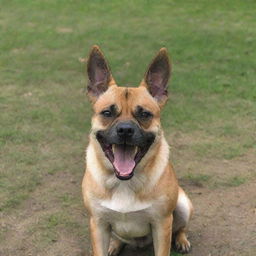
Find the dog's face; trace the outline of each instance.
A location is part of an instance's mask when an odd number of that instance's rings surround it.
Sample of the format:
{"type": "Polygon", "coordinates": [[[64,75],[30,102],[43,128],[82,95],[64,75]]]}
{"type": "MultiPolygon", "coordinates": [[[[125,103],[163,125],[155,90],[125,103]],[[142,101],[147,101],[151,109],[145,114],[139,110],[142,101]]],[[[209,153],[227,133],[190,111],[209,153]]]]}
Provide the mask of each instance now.
{"type": "Polygon", "coordinates": [[[94,114],[92,121],[92,131],[106,157],[112,164],[116,175],[119,179],[126,180],[132,178],[135,167],[148,152],[153,143],[157,143],[161,132],[160,121],[160,110],[167,100],[167,83],[170,76],[170,66],[168,56],[165,49],[161,49],[150,65],[140,86],[136,88],[130,87],[118,87],[115,82],[105,59],[98,47],[94,46],[91,51],[89,56],[87,69],[89,81],[88,88],[88,94],[93,104],[94,114]]]}

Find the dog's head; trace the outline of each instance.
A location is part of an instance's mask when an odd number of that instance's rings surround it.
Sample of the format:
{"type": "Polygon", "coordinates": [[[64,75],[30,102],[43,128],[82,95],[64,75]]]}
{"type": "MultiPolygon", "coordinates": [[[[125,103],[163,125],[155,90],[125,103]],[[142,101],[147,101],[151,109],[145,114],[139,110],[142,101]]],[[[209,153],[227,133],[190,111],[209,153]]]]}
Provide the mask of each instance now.
{"type": "Polygon", "coordinates": [[[160,110],[167,100],[168,96],[167,89],[167,85],[170,75],[171,69],[167,51],[164,47],[160,50],[151,63],[139,87],[135,88],[131,87],[118,87],[113,78],[108,65],[103,55],[98,46],[94,46],[90,52],[87,67],[87,71],[89,80],[88,87],[88,95],[93,105],[94,114],[92,120],[92,132],[99,144],[106,157],[112,165],[116,175],[119,179],[126,180],[132,177],[135,168],[154,144],[158,143],[161,135],[160,116],[160,110]]]}

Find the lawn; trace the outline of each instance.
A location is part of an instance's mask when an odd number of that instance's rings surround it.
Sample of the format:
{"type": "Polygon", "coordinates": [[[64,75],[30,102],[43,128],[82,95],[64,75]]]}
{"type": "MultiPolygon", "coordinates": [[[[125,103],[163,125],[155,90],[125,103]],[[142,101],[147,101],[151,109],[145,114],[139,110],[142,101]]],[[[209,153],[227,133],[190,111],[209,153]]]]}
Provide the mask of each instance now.
{"type": "MultiPolygon", "coordinates": [[[[89,255],[89,242],[87,224],[81,196],[81,182],[84,170],[84,152],[90,127],[90,106],[85,93],[86,84],[85,65],[81,59],[86,57],[91,46],[96,43],[101,47],[110,63],[114,77],[119,85],[137,86],[142,78],[148,64],[159,48],[167,47],[172,58],[173,74],[170,84],[170,99],[162,115],[162,121],[171,149],[173,162],[179,178],[196,203],[194,207],[199,209],[194,218],[199,225],[203,240],[202,245],[198,243],[199,237],[193,233],[193,224],[190,231],[194,249],[190,255],[203,256],[210,254],[219,255],[231,255],[232,251],[239,252],[241,256],[253,255],[255,251],[250,232],[239,244],[234,238],[226,249],[222,243],[222,238],[216,235],[224,230],[213,230],[212,236],[204,235],[205,224],[200,213],[203,209],[199,193],[209,200],[215,195],[217,201],[222,192],[229,196],[230,203],[240,193],[241,205],[246,199],[245,195],[255,182],[256,124],[256,21],[255,16],[256,2],[252,0],[243,1],[233,0],[214,1],[126,0],[122,1],[40,0],[0,0],[0,84],[1,88],[0,101],[1,112],[0,119],[0,191],[0,255],[16,255],[89,255]],[[213,240],[215,245],[209,245],[208,254],[203,252],[203,244],[213,240]]],[[[240,227],[239,220],[232,230],[235,235],[240,227]]],[[[250,210],[255,207],[255,203],[245,206],[250,210]]],[[[233,209],[231,204],[224,209],[228,211],[233,209]]],[[[226,216],[224,211],[219,220],[226,216]]],[[[221,206],[215,210],[221,212],[221,206]]]]}

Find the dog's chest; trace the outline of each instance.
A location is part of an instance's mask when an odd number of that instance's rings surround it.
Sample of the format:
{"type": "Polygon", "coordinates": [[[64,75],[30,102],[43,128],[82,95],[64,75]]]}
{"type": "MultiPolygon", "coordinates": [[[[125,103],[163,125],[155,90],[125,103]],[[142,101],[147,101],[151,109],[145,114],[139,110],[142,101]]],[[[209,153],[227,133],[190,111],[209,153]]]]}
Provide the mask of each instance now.
{"type": "Polygon", "coordinates": [[[124,188],[123,190],[118,190],[113,194],[111,199],[105,200],[100,201],[100,207],[105,220],[110,223],[112,228],[115,233],[121,237],[126,238],[142,237],[147,235],[150,231],[150,222],[151,214],[152,202],[146,201],[148,202],[138,200],[133,191],[124,188]]]}
{"type": "Polygon", "coordinates": [[[128,213],[119,213],[112,211],[109,212],[110,216],[109,223],[110,223],[113,230],[117,235],[123,238],[129,239],[134,238],[147,236],[150,232],[150,226],[149,219],[145,211],[132,212],[128,213]]]}

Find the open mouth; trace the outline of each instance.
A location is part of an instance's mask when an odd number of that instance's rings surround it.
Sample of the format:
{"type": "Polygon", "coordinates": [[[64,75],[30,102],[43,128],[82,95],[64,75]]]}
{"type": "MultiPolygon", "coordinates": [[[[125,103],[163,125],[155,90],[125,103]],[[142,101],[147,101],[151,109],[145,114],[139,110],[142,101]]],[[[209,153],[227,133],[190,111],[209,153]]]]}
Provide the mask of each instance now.
{"type": "Polygon", "coordinates": [[[116,176],[120,179],[123,180],[127,180],[131,178],[132,178],[136,166],[144,156],[148,150],[149,146],[139,147],[139,146],[124,144],[107,144],[100,140],[99,141],[102,148],[102,149],[106,156],[112,164],[114,168],[116,176]]]}

